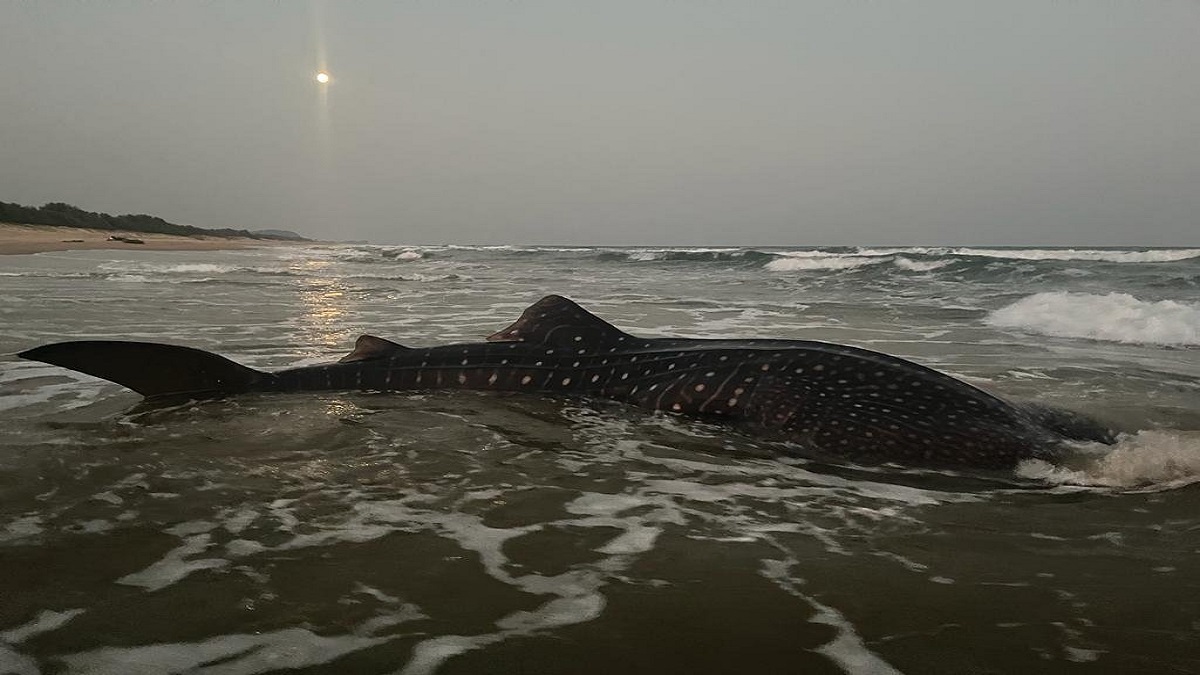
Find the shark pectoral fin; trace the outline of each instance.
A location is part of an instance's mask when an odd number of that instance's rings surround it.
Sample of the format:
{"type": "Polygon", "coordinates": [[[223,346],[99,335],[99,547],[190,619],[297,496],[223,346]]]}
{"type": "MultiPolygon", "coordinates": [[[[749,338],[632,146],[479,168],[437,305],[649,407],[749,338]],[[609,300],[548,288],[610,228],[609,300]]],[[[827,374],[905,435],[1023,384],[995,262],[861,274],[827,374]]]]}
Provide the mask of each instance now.
{"type": "Polygon", "coordinates": [[[347,363],[385,358],[397,352],[410,349],[404,346],[379,337],[363,334],[357,340],[354,349],[348,354],[340,359],[338,363],[347,363]]]}
{"type": "Polygon", "coordinates": [[[518,320],[506,328],[487,337],[488,342],[510,342],[514,341],[555,346],[572,346],[581,349],[594,349],[619,342],[631,337],[614,326],[584,309],[574,302],[562,296],[549,295],[527,308],[518,320]]]}

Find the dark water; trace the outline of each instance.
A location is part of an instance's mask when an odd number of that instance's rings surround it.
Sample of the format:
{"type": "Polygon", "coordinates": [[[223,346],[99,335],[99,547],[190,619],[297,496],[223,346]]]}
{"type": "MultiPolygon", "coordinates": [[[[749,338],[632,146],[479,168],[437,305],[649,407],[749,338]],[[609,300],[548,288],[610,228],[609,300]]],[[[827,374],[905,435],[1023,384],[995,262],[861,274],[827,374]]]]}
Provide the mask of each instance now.
{"type": "Polygon", "coordinates": [[[265,368],[337,359],[362,331],[417,345],[477,339],[502,327],[544,293],[564,293],[631,332],[655,336],[809,338],[854,344],[915,359],[1011,396],[1034,398],[1101,416],[1127,432],[1115,448],[1082,447],[1064,464],[1027,463],[1010,473],[977,475],[776,461],[772,446],[715,426],[599,402],[468,393],[264,395],[157,410],[137,410],[138,397],[111,384],[5,355],[0,371],[0,673],[719,673],[732,672],[877,673],[1200,673],[1200,250],[1104,251],[931,249],[794,251],[347,247],[204,253],[77,252],[0,258],[0,354],[62,339],[125,338],[189,344],[265,368]]]}

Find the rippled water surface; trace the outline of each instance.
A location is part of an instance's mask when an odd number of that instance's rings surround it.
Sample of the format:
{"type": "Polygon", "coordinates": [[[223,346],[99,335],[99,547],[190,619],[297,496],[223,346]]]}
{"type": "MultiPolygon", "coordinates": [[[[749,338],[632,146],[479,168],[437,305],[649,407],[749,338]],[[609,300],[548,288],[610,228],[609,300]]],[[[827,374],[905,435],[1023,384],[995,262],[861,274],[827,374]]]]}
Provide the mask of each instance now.
{"type": "Polygon", "coordinates": [[[1195,673],[1200,666],[1200,250],[911,249],[632,249],[342,246],[183,253],[89,251],[0,258],[0,673],[723,673],[1195,673]],[[135,339],[191,345],[264,369],[335,360],[365,331],[413,346],[482,339],[548,292],[566,295],[630,332],[652,336],[801,338],[848,343],[911,358],[1009,396],[1063,405],[1104,419],[1124,432],[1116,447],[1081,447],[1059,465],[1031,461],[1006,473],[969,474],[779,460],[772,445],[711,424],[634,410],[611,402],[457,392],[260,395],[150,410],[119,386],[11,356],[30,346],[67,339],[135,339]]]}

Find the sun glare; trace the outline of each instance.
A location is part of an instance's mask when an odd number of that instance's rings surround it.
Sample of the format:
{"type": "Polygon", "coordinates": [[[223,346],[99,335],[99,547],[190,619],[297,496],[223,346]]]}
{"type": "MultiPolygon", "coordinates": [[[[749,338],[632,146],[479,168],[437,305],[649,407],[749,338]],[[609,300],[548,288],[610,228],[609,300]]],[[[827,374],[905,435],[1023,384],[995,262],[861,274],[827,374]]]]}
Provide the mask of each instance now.
{"type": "Polygon", "coordinates": [[[326,84],[331,81],[330,75],[326,72],[322,71],[315,74],[315,79],[318,83],[322,84],[326,84]]]}

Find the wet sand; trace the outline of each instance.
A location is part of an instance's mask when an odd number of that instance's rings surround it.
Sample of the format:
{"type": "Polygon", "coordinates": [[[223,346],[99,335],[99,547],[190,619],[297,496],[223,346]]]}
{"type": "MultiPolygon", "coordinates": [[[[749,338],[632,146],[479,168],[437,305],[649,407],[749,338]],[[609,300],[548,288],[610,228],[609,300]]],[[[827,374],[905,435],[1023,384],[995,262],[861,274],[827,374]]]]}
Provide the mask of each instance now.
{"type": "Polygon", "coordinates": [[[187,236],[63,227],[55,226],[0,223],[0,255],[11,254],[25,254],[54,251],[85,249],[178,250],[214,250],[286,245],[305,242],[210,236],[187,236]],[[126,237],[141,240],[140,244],[111,240],[111,236],[126,237]]]}

